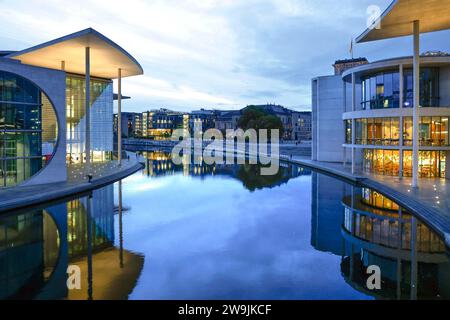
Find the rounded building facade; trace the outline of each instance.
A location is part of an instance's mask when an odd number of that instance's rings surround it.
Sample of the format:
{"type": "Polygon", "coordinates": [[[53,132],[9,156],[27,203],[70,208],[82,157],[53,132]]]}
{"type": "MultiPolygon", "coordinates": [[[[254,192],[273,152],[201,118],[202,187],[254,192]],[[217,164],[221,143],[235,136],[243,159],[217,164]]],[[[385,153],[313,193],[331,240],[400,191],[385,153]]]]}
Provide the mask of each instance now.
{"type": "Polygon", "coordinates": [[[0,187],[9,187],[21,184],[37,174],[50,163],[54,155],[58,139],[58,122],[54,107],[47,96],[41,88],[31,81],[15,73],[0,70],[0,187]]]}
{"type": "MultiPolygon", "coordinates": [[[[345,134],[345,159],[352,158],[357,168],[365,172],[382,175],[412,177],[413,97],[413,58],[397,58],[372,63],[353,68],[343,73],[345,109],[343,115],[345,134]]],[[[423,178],[449,178],[450,160],[449,120],[450,116],[450,55],[425,55],[421,57],[420,71],[419,170],[419,176],[423,178]]]]}

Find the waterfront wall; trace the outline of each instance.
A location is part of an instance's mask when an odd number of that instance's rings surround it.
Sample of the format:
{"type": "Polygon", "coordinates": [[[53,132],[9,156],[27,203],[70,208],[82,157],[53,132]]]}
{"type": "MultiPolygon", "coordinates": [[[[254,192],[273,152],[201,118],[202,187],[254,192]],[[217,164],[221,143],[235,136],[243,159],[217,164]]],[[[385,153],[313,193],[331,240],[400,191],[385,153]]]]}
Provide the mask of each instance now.
{"type": "MultiPolygon", "coordinates": [[[[178,142],[167,140],[163,141],[159,141],[140,139],[123,139],[123,146],[125,150],[136,152],[139,151],[145,151],[149,149],[164,149],[170,151],[178,142]]],[[[279,144],[280,154],[296,156],[297,157],[311,157],[311,144],[301,144],[288,143],[284,144],[279,144]]],[[[202,147],[206,148],[211,142],[204,141],[202,147]]],[[[225,141],[224,143],[224,149],[226,149],[225,141]]]]}

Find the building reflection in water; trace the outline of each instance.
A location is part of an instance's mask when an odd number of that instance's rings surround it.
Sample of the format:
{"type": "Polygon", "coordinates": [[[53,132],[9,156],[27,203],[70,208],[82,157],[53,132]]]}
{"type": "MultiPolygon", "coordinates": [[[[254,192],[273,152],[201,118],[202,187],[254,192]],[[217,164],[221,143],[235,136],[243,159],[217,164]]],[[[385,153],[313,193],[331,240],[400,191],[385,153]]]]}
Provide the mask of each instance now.
{"type": "MultiPolygon", "coordinates": [[[[114,247],[114,215],[118,212],[120,221],[122,217],[122,201],[119,195],[119,208],[117,212],[114,207],[114,184],[94,191],[90,195],[45,208],[26,212],[19,212],[0,217],[0,299],[126,299],[134,287],[143,267],[143,256],[123,250],[122,222],[119,221],[120,231],[120,243],[119,248],[114,247]],[[81,290],[68,290],[66,285],[67,277],[67,269],[68,265],[77,265],[81,271],[81,290]]],[[[117,185],[121,190],[121,182],[117,185]]]]}
{"type": "Polygon", "coordinates": [[[145,151],[140,153],[141,160],[145,162],[146,166],[144,170],[145,175],[155,178],[178,174],[182,172],[184,176],[190,176],[204,179],[213,176],[227,176],[241,181],[246,189],[253,191],[278,186],[286,183],[291,179],[304,175],[311,175],[311,171],[298,166],[285,163],[280,163],[280,169],[276,175],[268,176],[263,176],[260,174],[261,166],[248,164],[243,165],[221,164],[208,165],[202,162],[202,158],[195,158],[192,155],[191,162],[185,155],[182,166],[173,164],[171,154],[167,151],[158,150],[156,151],[145,151]]]}
{"type": "MultiPolygon", "coordinates": [[[[427,227],[393,202],[373,191],[356,187],[330,177],[284,163],[278,175],[271,177],[261,177],[258,166],[246,165],[203,165],[187,164],[176,166],[172,164],[169,154],[162,152],[149,152],[140,154],[148,162],[144,174],[156,179],[167,175],[182,174],[204,179],[221,175],[242,181],[245,188],[251,191],[279,186],[298,176],[312,174],[312,198],[311,243],[315,249],[341,257],[340,271],[343,278],[351,287],[370,296],[381,299],[450,299],[450,265],[443,242],[427,227]],[[366,288],[367,268],[370,264],[380,266],[382,274],[382,290],[372,292],[366,288]]],[[[143,268],[144,257],[126,250],[123,219],[122,182],[95,191],[86,196],[43,208],[13,213],[0,217],[0,299],[127,299],[135,286],[143,268]],[[68,290],[66,285],[68,265],[78,265],[81,271],[81,290],[68,290]],[[114,186],[118,190],[117,208],[114,204],[114,186]],[[115,239],[115,227],[118,233],[118,239],[115,239]]]]}
{"type": "Polygon", "coordinates": [[[317,249],[342,256],[341,269],[345,281],[354,288],[378,299],[450,299],[450,264],[443,241],[430,229],[392,201],[378,193],[371,190],[352,186],[326,176],[313,173],[312,245],[317,249]],[[380,266],[382,276],[382,289],[373,291],[367,289],[367,268],[372,265],[380,266]],[[339,202],[341,210],[335,211],[339,202]]]}

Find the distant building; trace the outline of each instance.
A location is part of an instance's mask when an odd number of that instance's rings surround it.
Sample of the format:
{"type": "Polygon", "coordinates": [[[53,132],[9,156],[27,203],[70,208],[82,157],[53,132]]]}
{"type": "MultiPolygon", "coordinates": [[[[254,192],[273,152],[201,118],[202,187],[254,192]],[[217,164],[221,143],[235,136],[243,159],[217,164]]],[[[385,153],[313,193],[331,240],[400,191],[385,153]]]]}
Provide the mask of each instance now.
{"type": "Polygon", "coordinates": [[[291,140],[298,141],[307,141],[312,140],[312,112],[308,111],[303,112],[292,112],[292,131],[291,140]]]}
{"type": "Polygon", "coordinates": [[[365,58],[355,58],[357,59],[353,59],[337,60],[333,66],[335,71],[335,75],[341,75],[346,71],[349,69],[362,65],[368,64],[369,63],[367,59],[365,58]]]}
{"type": "MultiPolygon", "coordinates": [[[[122,137],[126,138],[137,137],[142,137],[142,113],[122,112],[121,123],[121,127],[122,137]]],[[[114,134],[118,135],[117,134],[118,126],[118,115],[114,113],[114,134]]]]}
{"type": "Polygon", "coordinates": [[[136,137],[142,137],[143,133],[142,125],[143,123],[143,119],[142,121],[143,114],[141,113],[135,113],[134,116],[134,130],[133,130],[135,138],[136,137]]]}
{"type": "MultiPolygon", "coordinates": [[[[122,133],[124,137],[139,136],[156,140],[162,140],[169,139],[175,129],[185,129],[193,131],[196,124],[201,123],[203,132],[209,129],[218,129],[224,134],[229,130],[234,130],[238,129],[238,124],[244,110],[251,106],[248,106],[241,110],[209,110],[203,109],[192,111],[190,114],[177,112],[166,109],[147,111],[141,114],[139,119],[132,116],[137,114],[122,113],[122,133]]],[[[279,117],[284,127],[284,134],[282,139],[298,141],[305,140],[311,140],[312,135],[311,130],[312,117],[310,112],[299,112],[288,109],[282,106],[269,104],[256,106],[265,112],[279,117]]],[[[115,130],[117,120],[115,120],[115,130]]]]}
{"type": "Polygon", "coordinates": [[[192,131],[197,123],[201,123],[202,127],[202,130],[205,131],[209,129],[215,128],[216,119],[218,111],[201,109],[196,111],[192,111],[190,115],[189,116],[189,126],[192,131]]]}
{"type": "Polygon", "coordinates": [[[147,111],[142,114],[142,125],[143,137],[149,138],[155,140],[163,140],[170,139],[174,130],[179,129],[189,129],[189,116],[190,115],[166,109],[158,109],[160,110],[147,111]]]}
{"type": "Polygon", "coordinates": [[[233,110],[231,111],[218,111],[216,115],[215,126],[215,128],[225,133],[226,130],[233,130],[237,129],[239,120],[241,116],[242,115],[240,110],[233,110]]]}

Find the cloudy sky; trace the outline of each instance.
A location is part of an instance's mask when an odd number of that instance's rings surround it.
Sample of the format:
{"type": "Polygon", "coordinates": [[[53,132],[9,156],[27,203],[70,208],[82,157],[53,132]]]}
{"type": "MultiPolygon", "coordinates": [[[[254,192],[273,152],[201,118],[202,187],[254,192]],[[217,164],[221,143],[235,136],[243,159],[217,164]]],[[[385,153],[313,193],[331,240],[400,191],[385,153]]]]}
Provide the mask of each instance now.
{"type": "MultiPolygon", "coordinates": [[[[357,37],[365,28],[368,17],[367,8],[371,5],[377,5],[383,10],[390,4],[390,0],[150,0],[83,0],[77,1],[43,0],[0,0],[0,50],[20,50],[91,26],[122,46],[140,61],[145,71],[145,75],[124,80],[124,94],[131,95],[133,99],[126,102],[125,109],[132,111],[141,111],[162,107],[185,111],[202,108],[237,109],[248,104],[277,103],[298,110],[310,109],[310,82],[313,77],[332,73],[332,63],[337,59],[348,58],[351,39],[357,37]]],[[[407,37],[398,39],[354,46],[354,57],[366,56],[370,61],[400,55],[409,55],[412,51],[412,40],[407,37]]],[[[432,50],[450,51],[449,30],[424,36],[422,51],[432,50]]]]}

